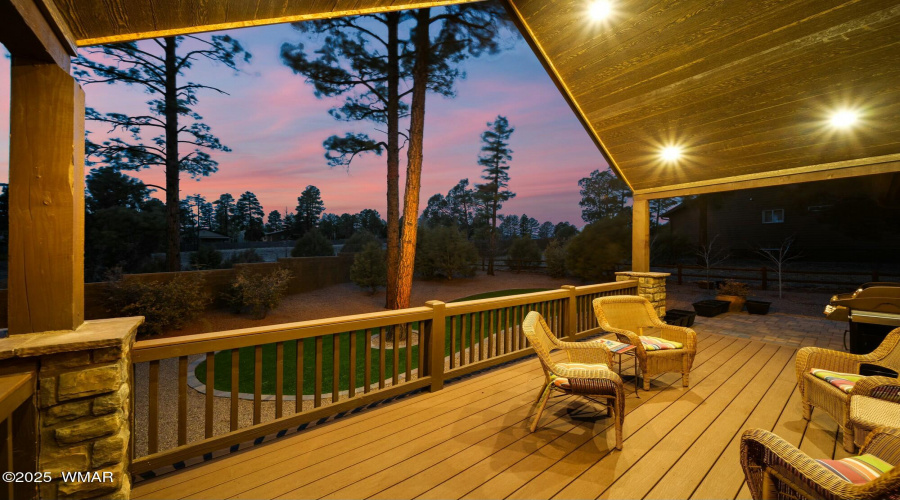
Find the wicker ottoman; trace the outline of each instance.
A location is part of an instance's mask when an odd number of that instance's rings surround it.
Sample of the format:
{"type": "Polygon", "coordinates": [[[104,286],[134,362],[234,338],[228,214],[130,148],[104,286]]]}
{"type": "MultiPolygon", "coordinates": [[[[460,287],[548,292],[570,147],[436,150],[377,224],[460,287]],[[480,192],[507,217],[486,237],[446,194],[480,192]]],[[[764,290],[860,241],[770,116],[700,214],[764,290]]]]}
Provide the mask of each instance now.
{"type": "Polygon", "coordinates": [[[851,400],[850,419],[854,429],[854,441],[857,446],[862,447],[870,431],[877,427],[884,426],[900,428],[900,404],[880,399],[863,396],[853,396],[851,400]]]}

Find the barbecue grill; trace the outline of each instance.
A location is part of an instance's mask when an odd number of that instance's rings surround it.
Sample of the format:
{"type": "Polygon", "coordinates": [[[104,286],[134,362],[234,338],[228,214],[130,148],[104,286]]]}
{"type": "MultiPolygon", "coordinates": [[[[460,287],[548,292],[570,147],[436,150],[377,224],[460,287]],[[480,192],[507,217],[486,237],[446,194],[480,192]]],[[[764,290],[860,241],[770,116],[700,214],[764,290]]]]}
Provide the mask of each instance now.
{"type": "Polygon", "coordinates": [[[855,354],[866,354],[878,347],[888,333],[895,328],[900,327],[900,282],[871,282],[861,285],[854,293],[834,295],[825,310],[825,314],[828,319],[838,321],[848,321],[849,327],[845,334],[845,348],[855,354]]]}

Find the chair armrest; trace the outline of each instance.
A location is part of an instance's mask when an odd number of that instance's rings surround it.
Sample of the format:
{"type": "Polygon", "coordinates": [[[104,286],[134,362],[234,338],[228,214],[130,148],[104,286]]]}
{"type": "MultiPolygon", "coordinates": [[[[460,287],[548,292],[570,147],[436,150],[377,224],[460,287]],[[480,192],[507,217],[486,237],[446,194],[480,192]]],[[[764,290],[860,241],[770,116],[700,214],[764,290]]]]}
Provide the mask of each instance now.
{"type": "Polygon", "coordinates": [[[612,366],[613,360],[613,355],[606,345],[602,342],[595,341],[587,342],[571,342],[559,341],[557,345],[558,348],[567,352],[569,362],[594,364],[599,363],[607,364],[607,366],[612,366]]]}
{"type": "Polygon", "coordinates": [[[896,428],[880,427],[873,430],[870,434],[862,448],[859,454],[871,454],[890,464],[896,466],[900,466],[900,429],[896,428]]]}
{"type": "Polygon", "coordinates": [[[861,379],[855,384],[852,391],[852,395],[857,396],[866,396],[893,402],[900,403],[900,379],[878,376],[869,376],[861,379]]]}
{"type": "Polygon", "coordinates": [[[859,369],[861,364],[869,361],[869,355],[857,355],[816,347],[803,347],[798,352],[796,358],[796,373],[798,382],[802,390],[803,386],[802,382],[804,375],[814,368],[816,368],[845,373],[859,373],[859,369]]]}
{"type": "Polygon", "coordinates": [[[740,451],[741,463],[753,498],[765,498],[763,476],[774,472],[792,483],[817,492],[817,496],[835,498],[859,498],[859,487],[840,479],[827,468],[775,434],[763,429],[748,429],[742,434],[740,451]]]}

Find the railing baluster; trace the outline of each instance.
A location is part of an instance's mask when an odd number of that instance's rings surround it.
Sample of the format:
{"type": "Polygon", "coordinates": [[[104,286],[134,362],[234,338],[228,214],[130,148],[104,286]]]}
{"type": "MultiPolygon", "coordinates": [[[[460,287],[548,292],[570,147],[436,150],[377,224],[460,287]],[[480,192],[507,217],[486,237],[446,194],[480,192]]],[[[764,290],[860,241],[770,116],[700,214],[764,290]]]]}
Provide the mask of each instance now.
{"type": "Polygon", "coordinates": [[[372,334],[370,329],[365,329],[365,342],[364,349],[365,353],[364,366],[364,393],[369,393],[371,389],[371,352],[372,334]]]}
{"type": "Polygon", "coordinates": [[[283,396],[284,374],[284,347],[283,342],[276,342],[276,385],[275,418],[281,418],[283,410],[283,396]]]}
{"type": "Polygon", "coordinates": [[[450,368],[452,369],[456,367],[456,332],[457,316],[453,315],[450,319],[451,328],[450,329],[450,338],[451,342],[450,357],[450,368]]]}
{"type": "Polygon", "coordinates": [[[460,356],[459,367],[466,366],[467,362],[466,355],[467,357],[466,341],[467,337],[466,332],[466,327],[468,323],[467,319],[467,315],[463,314],[459,316],[459,334],[460,356]]]}
{"type": "Polygon", "coordinates": [[[159,360],[149,361],[149,381],[148,396],[149,406],[148,429],[148,452],[151,454],[158,452],[158,400],[159,360]]]}
{"type": "Polygon", "coordinates": [[[485,312],[481,310],[478,314],[478,326],[479,360],[482,361],[486,358],[485,352],[486,350],[486,340],[484,336],[484,324],[485,312]]]}
{"type": "Polygon", "coordinates": [[[349,372],[348,397],[351,398],[355,396],[356,390],[356,378],[357,362],[356,358],[357,350],[357,344],[358,336],[356,331],[348,332],[348,343],[349,356],[348,354],[349,362],[348,361],[349,372]]]}
{"type": "Polygon", "coordinates": [[[296,342],[296,362],[295,385],[295,413],[299,413],[302,411],[303,397],[304,392],[303,388],[304,382],[304,340],[299,338],[296,342]]]}
{"type": "Polygon", "coordinates": [[[383,389],[385,386],[386,352],[386,327],[379,327],[379,378],[378,385],[379,389],[383,389]]]}
{"type": "MultiPolygon", "coordinates": [[[[405,382],[410,382],[412,373],[412,343],[411,343],[413,336],[412,323],[408,323],[403,326],[407,334],[405,344],[405,382]]],[[[420,336],[422,327],[420,321],[419,328],[419,334],[420,336]]]]}
{"type": "Polygon", "coordinates": [[[332,404],[337,403],[339,399],[340,379],[340,333],[336,333],[332,335],[332,348],[333,352],[332,359],[332,395],[331,400],[332,404]]]}
{"type": "Polygon", "coordinates": [[[494,333],[494,323],[495,309],[491,309],[489,312],[488,326],[487,330],[488,340],[488,347],[487,349],[489,358],[497,355],[494,351],[495,346],[494,333]]]}
{"type": "Polygon", "coordinates": [[[506,307],[503,311],[504,312],[503,341],[503,353],[505,354],[511,352],[511,340],[512,338],[510,330],[510,308],[506,307]]]}
{"type": "Polygon", "coordinates": [[[188,385],[187,380],[188,356],[180,356],[178,367],[178,398],[177,423],[178,433],[177,441],[179,446],[186,444],[187,440],[187,387],[188,385]]]}
{"type": "Polygon", "coordinates": [[[257,424],[261,422],[261,408],[262,386],[262,345],[256,345],[254,348],[254,383],[253,416],[253,425],[257,424]]]}
{"type": "Polygon", "coordinates": [[[470,364],[475,362],[476,355],[475,339],[476,341],[475,327],[475,323],[476,313],[469,313],[469,336],[470,340],[469,347],[469,362],[470,364]]]}
{"type": "Polygon", "coordinates": [[[323,368],[323,343],[322,336],[317,336],[315,339],[315,366],[314,377],[315,381],[314,386],[314,407],[317,408],[321,406],[322,394],[322,380],[323,376],[322,372],[323,368]]]}
{"type": "Polygon", "coordinates": [[[230,410],[230,430],[234,431],[234,430],[238,429],[239,423],[238,419],[239,411],[239,369],[240,349],[231,349],[231,387],[230,410]]]}
{"type": "Polygon", "coordinates": [[[424,321],[420,321],[419,326],[419,332],[417,340],[418,359],[417,368],[418,369],[416,378],[418,379],[424,376],[425,364],[425,357],[426,355],[424,347],[427,341],[426,329],[430,329],[434,327],[430,322],[424,321]]]}
{"type": "Polygon", "coordinates": [[[394,325],[394,326],[389,327],[393,333],[392,336],[392,386],[397,386],[399,379],[399,370],[400,358],[399,354],[400,350],[400,339],[403,330],[401,326],[394,325]]]}

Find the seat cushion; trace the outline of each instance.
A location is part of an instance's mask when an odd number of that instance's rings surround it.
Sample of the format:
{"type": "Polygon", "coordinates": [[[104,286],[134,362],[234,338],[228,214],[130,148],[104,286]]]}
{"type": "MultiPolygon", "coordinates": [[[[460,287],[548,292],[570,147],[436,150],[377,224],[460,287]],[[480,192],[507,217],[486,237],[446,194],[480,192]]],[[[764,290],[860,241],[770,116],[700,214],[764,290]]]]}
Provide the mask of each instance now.
{"type": "MultiPolygon", "coordinates": [[[[574,370],[582,369],[583,370],[596,370],[599,368],[608,368],[606,364],[603,363],[595,364],[568,362],[561,362],[556,364],[557,367],[565,369],[574,370]]],[[[551,375],[551,383],[556,387],[566,390],[571,388],[568,378],[551,375]]]]}
{"type": "Polygon", "coordinates": [[[866,483],[876,479],[882,475],[892,470],[893,466],[874,456],[869,454],[847,458],[839,460],[815,460],[830,470],[842,479],[848,482],[856,484],[866,483]]]}
{"type": "Polygon", "coordinates": [[[858,374],[836,372],[822,369],[814,369],[809,370],[812,375],[825,381],[836,387],[846,393],[850,393],[857,382],[864,377],[858,374]]]}
{"type": "Polygon", "coordinates": [[[646,336],[640,336],[641,343],[646,351],[666,350],[673,349],[683,349],[683,344],[673,341],[656,337],[646,336]]]}

